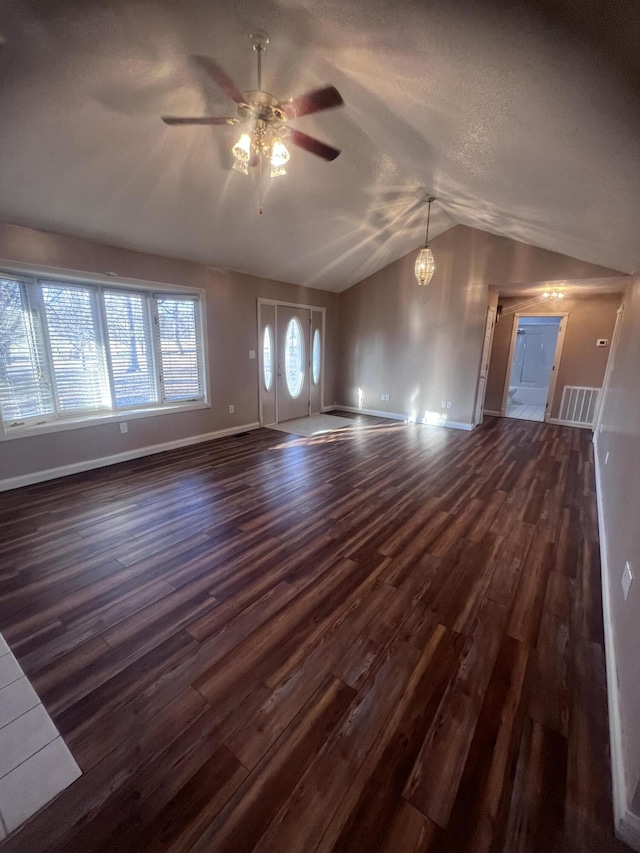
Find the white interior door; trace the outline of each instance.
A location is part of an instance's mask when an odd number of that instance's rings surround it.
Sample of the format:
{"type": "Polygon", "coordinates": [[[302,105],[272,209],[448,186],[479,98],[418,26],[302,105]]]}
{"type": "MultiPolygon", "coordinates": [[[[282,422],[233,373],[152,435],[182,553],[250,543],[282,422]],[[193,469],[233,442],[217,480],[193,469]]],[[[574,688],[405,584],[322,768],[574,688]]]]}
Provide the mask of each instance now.
{"type": "Polygon", "coordinates": [[[488,373],[495,323],[496,311],[496,307],[488,307],[480,371],[476,401],[476,406],[474,420],[475,425],[480,425],[483,421],[483,413],[488,373]]]}
{"type": "Polygon", "coordinates": [[[308,416],[310,411],[310,374],[311,314],[310,310],[278,305],[276,323],[277,368],[276,373],[277,421],[280,422],[308,416]]]}

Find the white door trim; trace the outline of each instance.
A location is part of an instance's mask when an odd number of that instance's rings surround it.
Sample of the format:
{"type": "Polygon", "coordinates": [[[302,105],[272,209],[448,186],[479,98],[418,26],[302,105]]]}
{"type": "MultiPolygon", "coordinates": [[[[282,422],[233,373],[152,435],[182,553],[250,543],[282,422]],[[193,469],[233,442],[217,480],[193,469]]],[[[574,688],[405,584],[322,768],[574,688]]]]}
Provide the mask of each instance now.
{"type": "Polygon", "coordinates": [[[597,404],[593,423],[594,441],[601,424],[602,419],[604,398],[608,390],[611,374],[615,361],[616,350],[619,338],[619,331],[625,306],[623,302],[618,309],[610,346],[610,350],[603,380],[597,404]]]}
{"type": "Polygon", "coordinates": [[[513,359],[514,358],[518,327],[520,318],[525,317],[558,317],[562,318],[560,325],[556,346],[549,387],[546,401],[544,421],[548,422],[552,406],[557,381],[557,377],[561,358],[569,312],[550,312],[541,313],[531,312],[518,312],[514,314],[514,318],[509,351],[500,415],[505,418],[507,405],[510,379],[513,359]]]}
{"type": "Polygon", "coordinates": [[[493,342],[495,324],[497,313],[497,307],[489,306],[487,309],[487,313],[479,373],[476,394],[473,422],[476,426],[482,424],[483,420],[484,401],[485,401],[490,358],[493,342]]]}

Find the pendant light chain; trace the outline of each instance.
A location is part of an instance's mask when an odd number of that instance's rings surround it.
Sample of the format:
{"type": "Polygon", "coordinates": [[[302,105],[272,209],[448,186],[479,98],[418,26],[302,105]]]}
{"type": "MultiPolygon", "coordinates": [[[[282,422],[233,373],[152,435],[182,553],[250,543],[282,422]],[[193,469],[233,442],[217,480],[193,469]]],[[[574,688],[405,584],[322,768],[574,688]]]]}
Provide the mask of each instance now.
{"type": "Polygon", "coordinates": [[[433,199],[430,197],[427,199],[428,203],[428,209],[427,222],[425,240],[425,246],[428,246],[429,225],[430,223],[430,214],[431,204],[433,199]]]}

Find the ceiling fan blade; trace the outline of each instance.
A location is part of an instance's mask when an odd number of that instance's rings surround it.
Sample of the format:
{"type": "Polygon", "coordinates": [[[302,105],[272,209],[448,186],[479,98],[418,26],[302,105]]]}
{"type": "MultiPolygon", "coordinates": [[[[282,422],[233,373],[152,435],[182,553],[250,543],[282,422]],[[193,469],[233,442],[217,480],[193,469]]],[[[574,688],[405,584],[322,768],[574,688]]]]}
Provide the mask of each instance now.
{"type": "Polygon", "coordinates": [[[184,125],[207,125],[205,126],[222,125],[226,124],[231,120],[227,117],[180,117],[162,116],[162,121],[166,124],[171,126],[184,125]]]}
{"type": "Polygon", "coordinates": [[[344,102],[338,90],[333,86],[329,86],[312,91],[284,105],[285,111],[290,118],[298,117],[328,109],[337,107],[343,104],[344,102]]]}
{"type": "Polygon", "coordinates": [[[315,138],[294,129],[290,129],[290,139],[292,143],[309,152],[328,161],[333,161],[341,153],[340,150],[326,144],[315,138]]]}
{"type": "Polygon", "coordinates": [[[237,103],[241,103],[244,99],[243,94],[235,83],[217,63],[210,57],[202,55],[194,55],[190,59],[195,65],[213,79],[220,88],[232,99],[237,103]]]}

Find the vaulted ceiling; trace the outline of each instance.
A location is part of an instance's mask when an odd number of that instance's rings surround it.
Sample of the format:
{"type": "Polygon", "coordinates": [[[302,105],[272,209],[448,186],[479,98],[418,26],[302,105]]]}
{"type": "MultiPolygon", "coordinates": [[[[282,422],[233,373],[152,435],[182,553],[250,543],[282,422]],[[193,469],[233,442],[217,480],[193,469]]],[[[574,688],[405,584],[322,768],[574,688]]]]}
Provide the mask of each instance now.
{"type": "Polygon", "coordinates": [[[536,3],[501,0],[356,0],[56,0],[5,0],[0,11],[0,220],[313,286],[340,291],[405,254],[423,242],[426,192],[434,193],[433,236],[459,222],[627,273],[640,270],[640,7],[636,0],[540,0],[536,3]],[[345,107],[298,119],[295,126],[342,149],[342,155],[330,164],[294,148],[287,176],[268,182],[260,216],[256,180],[233,171],[230,149],[238,133],[229,127],[165,127],[159,115],[233,114],[233,104],[221,91],[198,76],[188,60],[193,53],[213,56],[242,89],[255,88],[255,59],[247,35],[260,26],[272,39],[264,58],[264,88],[283,99],[330,82],[339,88],[345,107]]]}

